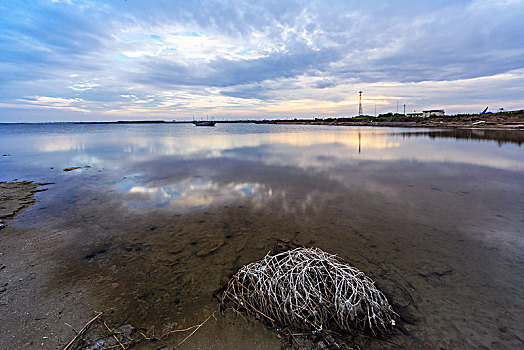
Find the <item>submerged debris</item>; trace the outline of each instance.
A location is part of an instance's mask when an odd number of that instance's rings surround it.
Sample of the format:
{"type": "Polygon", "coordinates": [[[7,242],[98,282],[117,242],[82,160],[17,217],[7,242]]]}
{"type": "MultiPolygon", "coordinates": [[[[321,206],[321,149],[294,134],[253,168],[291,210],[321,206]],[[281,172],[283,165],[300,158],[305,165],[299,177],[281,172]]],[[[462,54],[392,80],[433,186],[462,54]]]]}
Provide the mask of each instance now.
{"type": "Polygon", "coordinates": [[[182,329],[173,329],[172,326],[167,327],[163,333],[159,336],[154,334],[154,327],[151,327],[149,332],[144,329],[136,328],[128,324],[121,326],[129,317],[129,316],[117,326],[111,327],[103,315],[109,311],[113,312],[115,309],[109,309],[105,311],[97,312],[96,316],[86,323],[82,329],[78,332],[75,331],[76,335],[62,350],[88,350],[129,349],[133,348],[140,343],[156,343],[155,348],[162,349],[167,347],[158,347],[160,341],[164,341],[172,335],[177,334],[182,335],[192,331],[182,339],[173,349],[175,349],[186,341],[214,316],[215,312],[208,316],[202,323],[182,329]],[[93,325],[95,329],[93,332],[93,325]]]}
{"type": "Polygon", "coordinates": [[[74,171],[72,170],[83,169],[81,168],[88,169],[92,167],[88,165],[87,165],[83,167],[77,166],[73,166],[64,168],[63,171],[65,172],[74,171]]]}
{"type": "Polygon", "coordinates": [[[272,256],[268,254],[260,261],[243,266],[230,280],[223,296],[224,303],[230,301],[237,310],[244,309],[268,320],[275,326],[319,334],[323,330],[348,332],[355,331],[366,331],[376,335],[388,332],[395,323],[394,319],[396,315],[384,294],[376,288],[373,281],[362,272],[346,263],[340,262],[336,256],[327,253],[317,248],[298,248],[272,256]]]}

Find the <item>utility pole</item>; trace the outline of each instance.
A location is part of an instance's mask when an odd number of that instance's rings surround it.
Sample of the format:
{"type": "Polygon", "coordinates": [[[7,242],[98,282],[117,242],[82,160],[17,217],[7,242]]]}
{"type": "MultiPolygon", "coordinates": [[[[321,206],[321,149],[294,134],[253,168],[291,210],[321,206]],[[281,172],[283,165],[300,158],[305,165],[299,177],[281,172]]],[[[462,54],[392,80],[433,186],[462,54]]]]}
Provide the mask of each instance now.
{"type": "Polygon", "coordinates": [[[404,113],[402,114],[406,115],[406,104],[403,105],[404,109],[404,113]]]}
{"type": "Polygon", "coordinates": [[[358,115],[361,116],[363,115],[362,104],[362,91],[359,91],[359,110],[358,115]]]}

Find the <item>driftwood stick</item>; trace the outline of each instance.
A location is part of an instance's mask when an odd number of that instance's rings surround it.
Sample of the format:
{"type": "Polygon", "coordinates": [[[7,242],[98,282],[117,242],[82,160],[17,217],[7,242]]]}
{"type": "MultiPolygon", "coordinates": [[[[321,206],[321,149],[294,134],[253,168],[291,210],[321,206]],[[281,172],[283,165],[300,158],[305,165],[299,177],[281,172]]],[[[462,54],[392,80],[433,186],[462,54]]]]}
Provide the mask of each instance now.
{"type": "Polygon", "coordinates": [[[197,325],[196,329],[192,332],[185,338],[173,348],[175,349],[177,348],[182,344],[188,339],[202,326],[212,317],[214,317],[215,312],[213,312],[210,316],[205,319],[201,324],[197,325]]]}
{"type": "Polygon", "coordinates": [[[177,329],[164,332],[158,339],[162,339],[166,337],[171,334],[176,333],[188,331],[199,326],[200,325],[193,325],[193,326],[183,329],[177,329]]]}
{"type": "Polygon", "coordinates": [[[97,315],[84,325],[84,326],[69,343],[65,346],[63,350],[68,350],[72,344],[76,341],[76,339],[84,333],[94,321],[100,317],[104,312],[102,311],[101,313],[100,311],[97,315]]]}
{"type": "MultiPolygon", "coordinates": [[[[116,348],[121,346],[122,345],[119,344],[115,345],[104,347],[104,350],[107,350],[116,348]]],[[[137,343],[134,341],[130,341],[122,343],[124,345],[131,345],[137,343]]]]}
{"type": "Polygon", "coordinates": [[[150,340],[153,339],[147,336],[141,331],[138,332],[144,337],[142,338],[146,340],[150,340]]]}
{"type": "Polygon", "coordinates": [[[300,348],[300,349],[305,350],[303,346],[299,343],[295,336],[292,332],[289,332],[289,333],[292,337],[293,339],[300,348]]]}
{"type": "Polygon", "coordinates": [[[106,328],[117,342],[124,350],[127,348],[125,347],[124,346],[116,336],[113,331],[114,330],[111,330],[108,326],[105,321],[103,323],[106,328]]]}

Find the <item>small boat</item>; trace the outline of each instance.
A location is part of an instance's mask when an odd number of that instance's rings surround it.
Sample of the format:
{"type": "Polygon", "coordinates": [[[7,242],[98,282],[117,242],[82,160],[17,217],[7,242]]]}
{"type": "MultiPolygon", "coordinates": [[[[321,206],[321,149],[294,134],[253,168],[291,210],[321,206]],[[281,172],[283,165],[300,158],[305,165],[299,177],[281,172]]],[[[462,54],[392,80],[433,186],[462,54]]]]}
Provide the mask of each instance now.
{"type": "Polygon", "coordinates": [[[207,120],[195,120],[193,114],[193,121],[192,123],[196,126],[215,126],[216,122],[215,121],[211,121],[209,120],[209,116],[207,116],[207,120]]]}
{"type": "Polygon", "coordinates": [[[193,124],[196,126],[215,126],[216,122],[214,121],[193,121],[193,124]]]}

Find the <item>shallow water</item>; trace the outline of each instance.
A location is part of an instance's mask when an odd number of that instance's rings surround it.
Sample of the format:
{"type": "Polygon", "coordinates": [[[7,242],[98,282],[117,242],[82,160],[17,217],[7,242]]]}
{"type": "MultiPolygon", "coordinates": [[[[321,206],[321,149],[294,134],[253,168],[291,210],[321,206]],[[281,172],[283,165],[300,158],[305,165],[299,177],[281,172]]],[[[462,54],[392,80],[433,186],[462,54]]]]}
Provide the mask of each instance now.
{"type": "MultiPolygon", "coordinates": [[[[241,265],[258,259],[277,246],[313,245],[340,256],[371,276],[392,301],[403,320],[390,341],[409,348],[426,347],[461,348],[512,348],[523,346],[524,284],[523,258],[524,196],[524,135],[523,131],[445,130],[238,124],[219,124],[211,129],[188,124],[94,125],[55,124],[51,125],[0,125],[0,173],[0,181],[18,180],[53,181],[48,191],[38,195],[39,202],[12,221],[16,228],[37,231],[39,239],[51,246],[40,256],[37,248],[31,253],[34,260],[49,266],[40,288],[49,298],[61,291],[82,291],[94,306],[117,308],[117,316],[130,315],[130,322],[136,325],[191,324],[217,306],[213,295],[241,265]],[[64,173],[67,166],[90,166],[64,173]]],[[[382,348],[391,343],[363,340],[368,347],[382,348]]],[[[201,339],[185,346],[197,347],[201,339]]]]}

